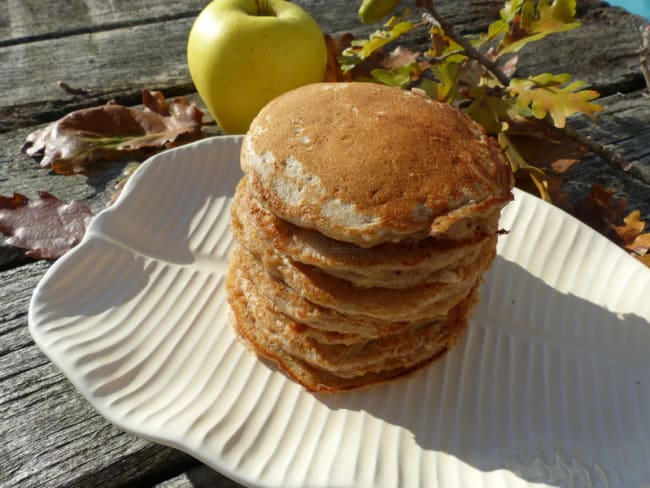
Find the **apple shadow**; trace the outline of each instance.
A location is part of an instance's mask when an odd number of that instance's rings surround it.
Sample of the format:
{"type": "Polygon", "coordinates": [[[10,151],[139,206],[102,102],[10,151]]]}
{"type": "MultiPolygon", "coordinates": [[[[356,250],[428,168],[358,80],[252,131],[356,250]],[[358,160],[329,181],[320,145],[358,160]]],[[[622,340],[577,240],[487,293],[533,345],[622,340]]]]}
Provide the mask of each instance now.
{"type": "MultiPolygon", "coordinates": [[[[349,393],[315,395],[317,400],[333,411],[363,411],[372,419],[364,425],[387,424],[400,432],[394,439],[400,443],[401,456],[422,455],[421,466],[429,461],[432,478],[452,458],[457,470],[464,465],[504,483],[502,469],[527,482],[548,484],[559,487],[592,486],[639,487],[650,483],[650,421],[646,418],[650,407],[650,365],[646,348],[650,341],[650,324],[642,317],[632,314],[617,314],[577,296],[558,291],[516,264],[498,256],[482,290],[483,299],[462,341],[444,357],[412,378],[349,393]],[[522,290],[533,300],[526,304],[522,290]]],[[[366,446],[376,451],[382,447],[366,446]]]]}

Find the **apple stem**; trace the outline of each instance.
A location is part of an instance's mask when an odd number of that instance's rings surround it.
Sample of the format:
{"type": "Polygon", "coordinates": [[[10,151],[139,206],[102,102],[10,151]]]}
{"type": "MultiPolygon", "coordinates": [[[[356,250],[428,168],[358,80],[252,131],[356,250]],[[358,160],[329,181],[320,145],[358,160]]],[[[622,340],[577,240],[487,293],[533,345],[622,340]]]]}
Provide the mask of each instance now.
{"type": "Polygon", "coordinates": [[[269,5],[268,0],[255,0],[255,2],[257,10],[257,15],[264,16],[272,16],[274,12],[270,9],[269,5]]]}

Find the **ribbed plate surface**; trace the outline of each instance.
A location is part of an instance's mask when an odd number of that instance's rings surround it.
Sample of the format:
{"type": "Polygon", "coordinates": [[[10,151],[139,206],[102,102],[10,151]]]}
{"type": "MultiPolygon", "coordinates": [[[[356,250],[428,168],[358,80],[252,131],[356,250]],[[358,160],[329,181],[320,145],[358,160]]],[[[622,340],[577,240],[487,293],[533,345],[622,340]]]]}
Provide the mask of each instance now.
{"type": "Polygon", "coordinates": [[[235,338],[227,323],[228,307],[224,299],[223,282],[232,238],[228,229],[230,199],[240,175],[238,160],[240,138],[223,137],[203,141],[152,157],[136,172],[116,205],[95,217],[84,241],[51,268],[34,293],[29,316],[31,334],[42,349],[101,414],[121,428],[152,440],[180,448],[234,479],[251,486],[288,487],[582,486],[640,487],[650,485],[650,271],[585,226],[559,210],[519,191],[503,213],[502,226],[511,232],[500,239],[499,254],[482,290],[482,301],[463,341],[445,358],[413,378],[357,392],[331,395],[312,395],[255,359],[235,338]]]}

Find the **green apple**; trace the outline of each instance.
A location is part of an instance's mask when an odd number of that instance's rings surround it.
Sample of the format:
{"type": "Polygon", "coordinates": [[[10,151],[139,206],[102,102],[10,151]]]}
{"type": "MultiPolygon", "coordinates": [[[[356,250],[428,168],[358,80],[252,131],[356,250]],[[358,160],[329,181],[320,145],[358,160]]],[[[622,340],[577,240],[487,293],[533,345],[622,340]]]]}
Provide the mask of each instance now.
{"type": "Polygon", "coordinates": [[[397,6],[401,0],[363,0],[358,11],[358,15],[362,23],[373,23],[379,21],[391,13],[397,6]]]}
{"type": "Polygon", "coordinates": [[[245,134],[251,121],[265,104],[282,93],[303,85],[324,80],[327,58],[327,49],[322,31],[313,18],[304,10],[296,5],[283,0],[213,0],[199,15],[192,26],[188,40],[187,53],[189,70],[196,89],[212,115],[227,134],[245,134]]]}

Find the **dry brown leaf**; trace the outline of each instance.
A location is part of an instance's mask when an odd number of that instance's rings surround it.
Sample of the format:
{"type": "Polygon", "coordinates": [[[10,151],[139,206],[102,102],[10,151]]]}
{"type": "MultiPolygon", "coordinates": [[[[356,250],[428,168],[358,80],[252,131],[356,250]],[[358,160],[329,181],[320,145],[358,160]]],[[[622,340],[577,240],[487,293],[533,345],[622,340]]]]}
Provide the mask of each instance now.
{"type": "Polygon", "coordinates": [[[642,233],[645,227],[645,223],[640,218],[640,211],[637,210],[630,213],[623,219],[625,225],[614,225],[613,228],[619,240],[620,244],[629,249],[629,245],[633,243],[638,236],[642,233]]]}
{"type": "Polygon", "coordinates": [[[325,34],[325,38],[327,50],[327,63],[326,68],[325,81],[331,82],[352,81],[352,74],[349,72],[343,72],[340,66],[339,59],[342,53],[350,44],[354,37],[351,33],[345,33],[335,38],[328,34],[325,34]]]}
{"type": "Polygon", "coordinates": [[[634,257],[644,264],[650,267],[650,233],[643,233],[646,226],[645,222],[641,220],[641,215],[639,211],[630,212],[626,214],[627,201],[623,199],[615,199],[613,190],[594,183],[590,193],[580,202],[576,205],[574,214],[580,220],[606,236],[615,243],[625,249],[634,257]]]}
{"type": "Polygon", "coordinates": [[[598,184],[593,184],[590,193],[580,202],[575,207],[575,213],[576,217],[599,232],[614,240],[616,237],[614,228],[624,217],[627,203],[625,199],[615,199],[613,190],[598,184]]]}
{"type": "Polygon", "coordinates": [[[81,241],[93,216],[91,210],[83,203],[79,201],[73,201],[67,204],[56,197],[47,192],[41,191],[38,195],[38,200],[31,201],[22,194],[16,193],[11,197],[0,196],[0,232],[10,237],[5,242],[10,245],[27,250],[26,255],[35,259],[57,259],[81,241]]]}
{"type": "Polygon", "coordinates": [[[74,111],[45,127],[30,134],[22,148],[23,153],[36,157],[42,157],[40,165],[61,174],[85,173],[90,166],[98,161],[117,160],[128,156],[135,157],[148,155],[156,151],[176,146],[200,138],[203,114],[196,106],[180,96],[169,103],[160,92],[144,90],[142,96],[144,110],[115,104],[111,104],[74,111]]]}
{"type": "Polygon", "coordinates": [[[645,255],[637,257],[638,260],[645,265],[649,267],[650,267],[650,254],[645,254],[645,255]]]}
{"type": "Polygon", "coordinates": [[[566,211],[571,212],[572,208],[569,202],[570,192],[565,191],[563,187],[564,180],[561,176],[550,173],[546,174],[547,187],[547,191],[550,197],[552,203],[566,211]]]}
{"type": "Polygon", "coordinates": [[[411,50],[403,46],[399,46],[383,56],[380,62],[384,69],[396,69],[418,61],[420,57],[420,53],[411,50]]]}
{"type": "Polygon", "coordinates": [[[637,235],[633,242],[625,246],[629,250],[640,256],[647,256],[650,249],[650,233],[645,233],[643,234],[637,235]]]}
{"type": "Polygon", "coordinates": [[[588,151],[558,131],[545,127],[541,124],[527,121],[513,124],[508,136],[520,153],[528,163],[546,171],[551,171],[557,174],[563,174],[574,165],[580,162],[588,151]]]}

